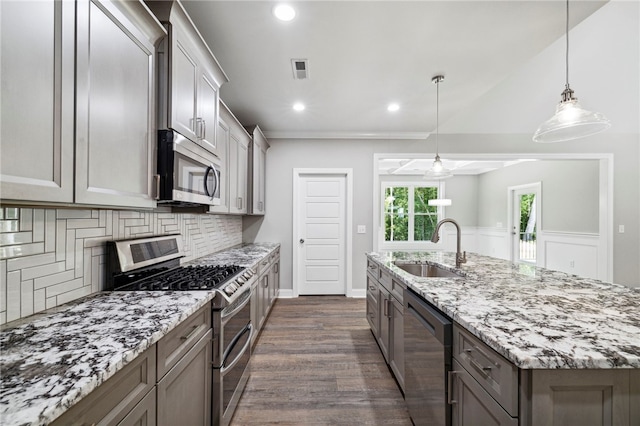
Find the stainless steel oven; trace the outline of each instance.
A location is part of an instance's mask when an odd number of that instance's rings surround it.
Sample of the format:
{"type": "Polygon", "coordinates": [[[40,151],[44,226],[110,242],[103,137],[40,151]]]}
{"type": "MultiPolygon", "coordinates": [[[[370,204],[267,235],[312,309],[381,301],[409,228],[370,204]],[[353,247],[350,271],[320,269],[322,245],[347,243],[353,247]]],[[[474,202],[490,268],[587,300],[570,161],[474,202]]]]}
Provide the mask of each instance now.
{"type": "Polygon", "coordinates": [[[214,425],[228,425],[243,391],[249,376],[249,365],[251,353],[251,339],[253,332],[250,315],[251,309],[251,286],[244,286],[245,290],[234,302],[223,308],[213,310],[214,340],[213,381],[214,390],[213,413],[212,417],[214,425]]]}
{"type": "Polygon", "coordinates": [[[168,235],[137,239],[107,242],[107,288],[117,291],[215,291],[216,295],[211,302],[213,337],[212,366],[213,364],[212,425],[228,425],[230,421],[249,376],[250,344],[253,332],[251,321],[251,304],[252,284],[256,279],[255,270],[237,265],[218,265],[205,262],[180,267],[179,260],[185,256],[181,235],[168,235]]]}
{"type": "Polygon", "coordinates": [[[158,135],[158,160],[159,192],[158,197],[160,202],[187,205],[197,204],[202,205],[220,205],[220,190],[222,186],[221,177],[221,162],[219,158],[180,134],[172,130],[159,130],[158,135]]]}

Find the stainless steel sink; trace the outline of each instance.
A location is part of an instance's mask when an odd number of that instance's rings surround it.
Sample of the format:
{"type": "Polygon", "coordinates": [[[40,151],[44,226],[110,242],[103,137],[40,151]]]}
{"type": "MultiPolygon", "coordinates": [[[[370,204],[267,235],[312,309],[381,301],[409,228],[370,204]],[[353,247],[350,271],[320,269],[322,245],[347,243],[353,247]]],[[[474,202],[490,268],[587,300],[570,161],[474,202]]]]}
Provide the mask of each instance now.
{"type": "Polygon", "coordinates": [[[395,265],[400,268],[413,275],[421,277],[462,277],[463,275],[441,268],[437,266],[425,263],[414,263],[394,262],[395,265]]]}

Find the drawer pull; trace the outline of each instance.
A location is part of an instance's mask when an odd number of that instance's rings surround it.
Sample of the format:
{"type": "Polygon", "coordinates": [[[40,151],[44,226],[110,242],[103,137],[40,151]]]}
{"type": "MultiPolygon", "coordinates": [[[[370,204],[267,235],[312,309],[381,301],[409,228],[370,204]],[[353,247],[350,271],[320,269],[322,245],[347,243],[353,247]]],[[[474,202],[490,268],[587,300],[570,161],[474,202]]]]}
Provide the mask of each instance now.
{"type": "Polygon", "coordinates": [[[197,326],[193,326],[192,330],[185,336],[181,336],[180,339],[183,340],[189,340],[196,331],[198,330],[199,326],[195,325],[197,326]]]}

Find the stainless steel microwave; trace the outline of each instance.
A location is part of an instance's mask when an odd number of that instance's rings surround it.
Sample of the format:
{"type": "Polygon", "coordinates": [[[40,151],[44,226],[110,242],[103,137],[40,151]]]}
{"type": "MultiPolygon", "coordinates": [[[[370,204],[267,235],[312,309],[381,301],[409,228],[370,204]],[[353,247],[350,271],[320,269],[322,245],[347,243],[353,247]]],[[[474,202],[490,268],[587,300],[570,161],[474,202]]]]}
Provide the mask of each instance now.
{"type": "Polygon", "coordinates": [[[158,173],[160,178],[159,187],[159,202],[169,203],[179,205],[220,205],[221,171],[221,162],[218,157],[180,134],[172,130],[159,130],[158,135],[158,173]]]}

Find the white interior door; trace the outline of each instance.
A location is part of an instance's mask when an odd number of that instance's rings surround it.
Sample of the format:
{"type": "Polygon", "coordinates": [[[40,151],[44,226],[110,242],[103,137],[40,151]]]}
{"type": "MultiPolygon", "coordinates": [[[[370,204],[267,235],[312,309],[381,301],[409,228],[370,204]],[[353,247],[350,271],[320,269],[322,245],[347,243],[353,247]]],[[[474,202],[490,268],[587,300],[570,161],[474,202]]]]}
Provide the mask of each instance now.
{"type": "Polygon", "coordinates": [[[297,235],[294,235],[294,250],[297,250],[297,273],[298,295],[327,295],[346,294],[346,205],[347,179],[345,175],[300,174],[297,188],[297,216],[297,235]]]}
{"type": "Polygon", "coordinates": [[[513,189],[511,194],[512,202],[512,220],[511,224],[512,248],[512,258],[514,262],[522,263],[537,264],[537,234],[539,229],[540,215],[541,211],[540,206],[540,192],[538,183],[513,189]]]}

